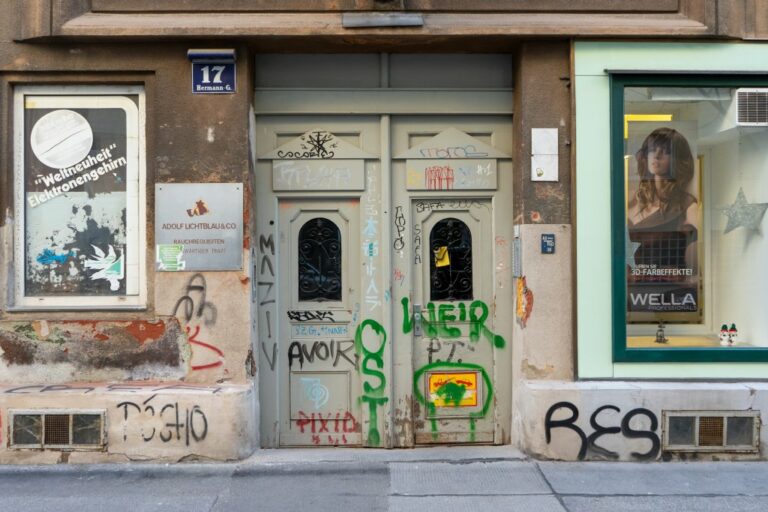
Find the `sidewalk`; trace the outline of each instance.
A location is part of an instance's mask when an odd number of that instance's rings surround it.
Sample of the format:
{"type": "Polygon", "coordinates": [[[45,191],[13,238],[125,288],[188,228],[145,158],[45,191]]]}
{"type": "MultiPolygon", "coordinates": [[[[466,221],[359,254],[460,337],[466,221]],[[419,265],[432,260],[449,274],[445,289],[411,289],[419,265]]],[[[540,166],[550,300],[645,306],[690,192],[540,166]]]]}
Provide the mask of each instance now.
{"type": "Polygon", "coordinates": [[[421,512],[478,509],[545,512],[656,512],[660,510],[710,512],[763,512],[768,510],[768,462],[577,463],[532,461],[510,447],[439,447],[407,450],[337,449],[262,450],[243,462],[217,463],[25,466],[0,466],[0,510],[40,510],[181,511],[328,511],[339,512],[348,510],[421,512]]]}

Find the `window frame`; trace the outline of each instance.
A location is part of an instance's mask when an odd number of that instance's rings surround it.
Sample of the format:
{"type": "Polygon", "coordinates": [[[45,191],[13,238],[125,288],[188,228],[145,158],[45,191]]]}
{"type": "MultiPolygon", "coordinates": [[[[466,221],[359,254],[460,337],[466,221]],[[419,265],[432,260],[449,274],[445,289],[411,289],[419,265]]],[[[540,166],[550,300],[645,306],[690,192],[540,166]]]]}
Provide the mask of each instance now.
{"type": "MultiPolygon", "coordinates": [[[[13,282],[13,291],[7,311],[36,311],[119,310],[145,310],[147,306],[147,273],[146,252],[147,248],[146,169],[146,93],[144,87],[139,85],[18,85],[13,90],[13,164],[15,226],[13,232],[13,263],[10,271],[13,282]],[[126,189],[126,207],[134,210],[134,227],[127,237],[126,248],[135,253],[132,271],[136,273],[136,294],[127,295],[102,295],[26,296],[25,286],[26,258],[26,209],[24,181],[25,165],[25,101],[28,96],[73,97],[113,97],[135,96],[137,100],[135,120],[130,112],[126,111],[128,128],[127,135],[130,152],[134,152],[131,140],[135,134],[129,126],[135,122],[136,130],[135,165],[138,176],[138,190],[133,192],[130,187],[126,189]],[[134,249],[129,249],[129,244],[135,245],[134,249]]],[[[128,166],[132,164],[133,157],[128,154],[128,166]]],[[[125,263],[126,271],[130,260],[126,259],[125,263]]]]}
{"type": "Polygon", "coordinates": [[[728,88],[751,87],[768,87],[768,74],[748,74],[730,73],[726,74],[629,72],[625,71],[609,72],[610,129],[610,181],[611,243],[612,257],[611,261],[612,319],[613,363],[682,362],[741,362],[745,363],[768,362],[768,347],[676,347],[654,348],[627,348],[626,299],[627,287],[626,278],[625,231],[626,216],[625,211],[626,202],[624,176],[624,87],[719,87],[728,88]]]}

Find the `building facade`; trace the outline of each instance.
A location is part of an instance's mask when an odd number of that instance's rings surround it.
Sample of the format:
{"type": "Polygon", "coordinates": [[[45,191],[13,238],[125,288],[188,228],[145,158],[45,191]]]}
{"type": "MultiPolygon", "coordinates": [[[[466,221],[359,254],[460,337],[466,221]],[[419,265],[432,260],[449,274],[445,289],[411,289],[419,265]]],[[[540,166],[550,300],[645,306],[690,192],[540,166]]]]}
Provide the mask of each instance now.
{"type": "Polygon", "coordinates": [[[760,314],[768,158],[768,3],[762,0],[542,1],[435,2],[427,0],[243,1],[5,0],[0,29],[0,287],[0,462],[240,460],[260,447],[335,446],[402,448],[434,444],[510,444],[541,458],[642,460],[694,456],[763,458],[765,437],[760,428],[768,397],[768,327],[760,314]]]}

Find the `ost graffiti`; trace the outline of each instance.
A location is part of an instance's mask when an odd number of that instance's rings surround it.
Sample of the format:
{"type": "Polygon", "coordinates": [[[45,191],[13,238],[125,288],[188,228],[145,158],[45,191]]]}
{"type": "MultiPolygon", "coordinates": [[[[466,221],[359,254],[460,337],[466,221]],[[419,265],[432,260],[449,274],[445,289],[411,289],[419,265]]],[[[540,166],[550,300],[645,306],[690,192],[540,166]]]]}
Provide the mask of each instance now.
{"type": "Polygon", "coordinates": [[[384,365],[384,354],[387,337],[384,327],[373,319],[365,319],[357,328],[355,339],[355,350],[362,360],[361,371],[363,375],[363,394],[360,398],[361,403],[368,404],[369,422],[367,445],[372,446],[380,446],[381,438],[378,428],[378,409],[389,401],[385,395],[386,377],[383,371],[384,365]],[[366,341],[372,338],[377,344],[374,349],[370,349],[366,341]]]}
{"type": "MultiPolygon", "coordinates": [[[[182,409],[177,402],[161,404],[152,403],[157,395],[153,395],[140,403],[129,401],[120,402],[115,408],[123,408],[123,419],[126,426],[130,423],[137,421],[141,422],[140,434],[143,441],[148,442],[158,439],[165,444],[172,441],[183,442],[187,447],[192,442],[200,442],[206,439],[208,432],[208,419],[199,405],[195,405],[182,409]],[[149,426],[155,423],[150,432],[149,426]]],[[[128,436],[127,430],[124,429],[123,440],[127,440],[128,436]]]]}
{"type": "Polygon", "coordinates": [[[313,341],[310,346],[309,342],[294,341],[289,345],[288,354],[289,368],[293,367],[295,361],[298,362],[299,368],[303,368],[305,363],[314,363],[315,359],[322,361],[332,360],[334,368],[338,366],[339,362],[343,359],[358,370],[359,359],[360,355],[354,352],[355,348],[354,340],[330,340],[330,342],[322,341],[313,341]]]}
{"type": "Polygon", "coordinates": [[[552,405],[546,413],[544,422],[546,443],[551,443],[553,429],[563,428],[576,432],[581,442],[578,454],[578,459],[583,460],[589,455],[612,459],[619,459],[619,454],[596,444],[599,438],[606,435],[622,434],[626,439],[647,439],[651,445],[647,452],[631,452],[632,456],[639,460],[651,460],[656,459],[660,451],[660,439],[656,432],[658,425],[658,419],[653,412],[645,408],[635,408],[624,415],[619,426],[603,426],[598,421],[598,417],[602,411],[611,410],[620,415],[620,408],[613,405],[604,405],[596,409],[590,417],[589,423],[593,430],[589,436],[576,424],[579,414],[578,408],[570,402],[562,401],[552,405]],[[635,429],[629,424],[634,417],[646,417],[650,423],[648,429],[642,430],[635,429]],[[566,410],[570,412],[570,416],[556,420],[552,417],[560,410],[566,410]]]}

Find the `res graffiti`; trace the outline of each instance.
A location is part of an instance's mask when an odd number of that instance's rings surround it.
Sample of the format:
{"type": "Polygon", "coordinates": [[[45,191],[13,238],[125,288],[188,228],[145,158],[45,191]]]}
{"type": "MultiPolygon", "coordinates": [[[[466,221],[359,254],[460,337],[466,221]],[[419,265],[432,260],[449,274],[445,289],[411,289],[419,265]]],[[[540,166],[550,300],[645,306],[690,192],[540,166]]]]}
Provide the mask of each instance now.
{"type": "Polygon", "coordinates": [[[378,427],[378,410],[388,402],[388,397],[385,397],[386,377],[383,371],[384,365],[384,353],[387,339],[387,335],[383,326],[373,319],[365,319],[357,328],[355,338],[355,348],[362,361],[361,370],[363,376],[363,394],[360,398],[361,403],[368,404],[369,425],[367,442],[367,446],[379,446],[381,442],[381,437],[378,427]],[[375,349],[370,348],[373,341],[375,349]]]}
{"type": "Polygon", "coordinates": [[[483,335],[495,348],[504,348],[506,343],[503,337],[493,332],[486,324],[489,318],[489,309],[486,303],[478,299],[468,305],[464,303],[452,304],[441,304],[437,307],[433,302],[426,305],[426,315],[422,312],[419,318],[414,320],[410,311],[409,298],[404,296],[401,300],[403,319],[402,330],[404,334],[411,333],[415,320],[420,322],[425,336],[431,338],[459,338],[462,334],[461,328],[457,326],[457,322],[463,324],[468,324],[470,341],[478,342],[483,335]]]}
{"type": "MultiPolygon", "coordinates": [[[[199,443],[206,439],[208,432],[208,420],[200,405],[193,405],[192,407],[180,408],[178,402],[159,404],[152,404],[157,395],[153,395],[141,403],[130,401],[119,402],[115,407],[123,410],[124,426],[136,421],[141,422],[140,435],[144,443],[159,439],[163,443],[182,442],[189,447],[191,442],[199,443]]],[[[127,441],[128,437],[127,429],[124,429],[123,440],[127,441]]]]}
{"type": "Polygon", "coordinates": [[[342,341],[331,340],[330,342],[322,341],[315,341],[310,344],[309,342],[294,341],[289,345],[288,354],[289,368],[294,367],[294,362],[298,362],[300,368],[303,368],[305,363],[313,363],[316,359],[320,361],[325,361],[332,360],[334,368],[338,366],[339,362],[343,359],[358,370],[360,356],[355,351],[355,345],[353,340],[340,340],[342,341]]]}
{"type": "Polygon", "coordinates": [[[603,411],[610,410],[620,415],[621,411],[619,407],[612,405],[604,405],[596,409],[590,417],[589,423],[594,431],[589,436],[575,423],[579,416],[578,408],[572,402],[562,401],[552,405],[546,413],[544,422],[546,442],[551,443],[552,429],[563,428],[568,429],[576,433],[581,441],[578,457],[579,460],[583,460],[588,456],[595,456],[614,460],[619,459],[619,454],[598,445],[597,442],[600,437],[607,435],[621,434],[628,439],[647,439],[652,445],[646,453],[636,452],[631,452],[632,456],[639,460],[655,460],[660,453],[660,439],[656,432],[659,423],[655,414],[650,410],[643,408],[635,408],[625,414],[622,419],[619,426],[603,426],[598,421],[598,417],[603,411]],[[640,430],[633,428],[630,424],[633,418],[644,415],[650,423],[648,430],[640,430]],[[570,412],[570,416],[556,420],[552,417],[560,410],[566,410],[570,412]]]}

